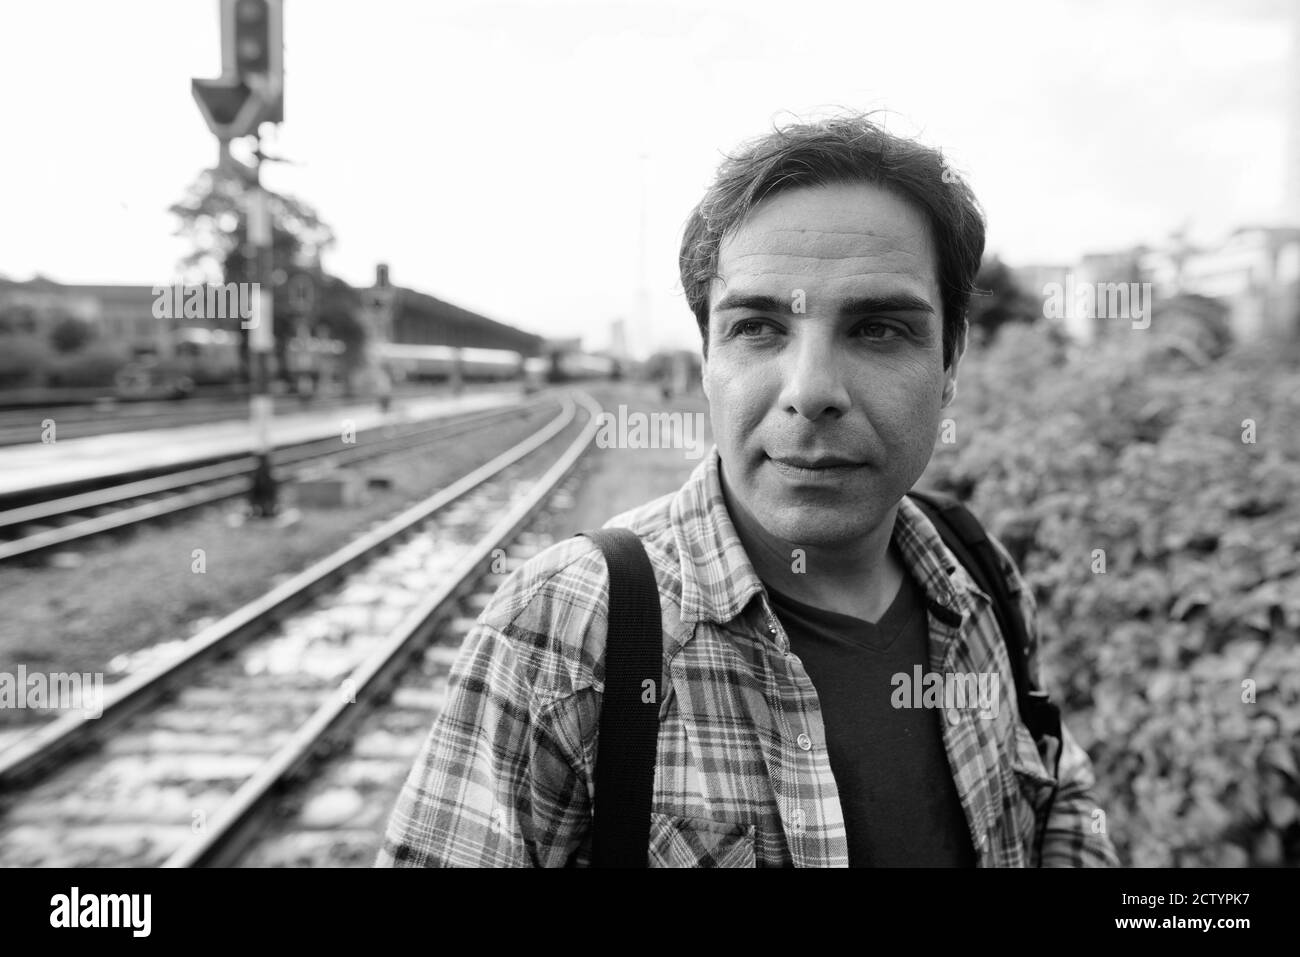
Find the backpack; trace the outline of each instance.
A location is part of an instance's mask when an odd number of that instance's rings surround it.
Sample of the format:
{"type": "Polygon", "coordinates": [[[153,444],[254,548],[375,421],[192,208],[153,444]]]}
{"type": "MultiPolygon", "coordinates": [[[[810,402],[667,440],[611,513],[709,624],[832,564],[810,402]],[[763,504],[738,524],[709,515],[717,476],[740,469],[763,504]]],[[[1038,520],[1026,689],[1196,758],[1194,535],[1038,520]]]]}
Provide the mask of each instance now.
{"type": "MultiPolygon", "coordinates": [[[[640,538],[629,529],[613,528],[581,532],[602,550],[609,572],[609,602],[604,692],[599,723],[600,751],[593,784],[603,806],[593,819],[592,867],[646,867],[657,736],[660,693],[646,694],[647,681],[658,691],[662,678],[662,630],[657,583],[640,538]]],[[[990,597],[1012,669],[1020,716],[1036,742],[1052,736],[1057,746],[1050,773],[1057,777],[1062,737],[1060,711],[1046,693],[1032,685],[1029,673],[1028,629],[1016,597],[1010,592],[997,552],[979,522],[960,502],[947,496],[913,491],[908,495],[932,522],[943,541],[982,591],[990,597]]],[[[1039,854],[1045,829],[1039,830],[1039,854]]]]}

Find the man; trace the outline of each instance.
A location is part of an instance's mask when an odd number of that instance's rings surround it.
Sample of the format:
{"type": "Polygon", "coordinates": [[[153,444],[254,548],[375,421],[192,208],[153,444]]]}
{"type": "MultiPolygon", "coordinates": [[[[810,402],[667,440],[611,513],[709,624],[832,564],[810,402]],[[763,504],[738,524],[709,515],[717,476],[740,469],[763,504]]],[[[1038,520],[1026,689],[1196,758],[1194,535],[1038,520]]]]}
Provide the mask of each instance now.
{"type": "MultiPolygon", "coordinates": [[[[704,339],[703,377],[717,445],[679,491],[610,521],[636,531],[656,572],[663,620],[664,677],[649,854],[651,866],[874,866],[1091,866],[1117,863],[1091,794],[1090,760],[1066,731],[1055,781],[1018,712],[1007,652],[990,603],[906,494],[932,456],[942,409],[952,400],[965,339],[965,310],[984,246],[984,222],[971,192],[935,152],[855,117],[790,127],[759,139],[728,160],[688,223],[680,254],[681,280],[704,339]],[[923,698],[903,688],[924,673],[980,688],[977,700],[923,698]]],[[[589,864],[607,611],[606,562],[590,540],[574,537],[534,557],[506,581],[465,642],[444,710],[417,761],[394,813],[378,862],[391,865],[565,866],[589,864]]],[[[1037,644],[1033,598],[1001,545],[999,554],[1037,644]]]]}

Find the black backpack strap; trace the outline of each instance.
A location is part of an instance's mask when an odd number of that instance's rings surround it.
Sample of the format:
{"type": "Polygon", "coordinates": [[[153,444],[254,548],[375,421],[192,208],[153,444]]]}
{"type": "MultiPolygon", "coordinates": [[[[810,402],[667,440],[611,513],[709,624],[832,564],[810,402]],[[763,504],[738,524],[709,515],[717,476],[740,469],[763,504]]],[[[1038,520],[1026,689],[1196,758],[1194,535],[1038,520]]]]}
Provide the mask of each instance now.
{"type": "Polygon", "coordinates": [[[659,707],[663,694],[663,640],[658,588],[651,564],[639,537],[629,529],[613,528],[582,532],[603,551],[608,570],[608,623],[594,790],[592,867],[647,867],[651,811],[659,720],[659,707]]]}
{"type": "Polygon", "coordinates": [[[1021,718],[1037,743],[1044,735],[1056,738],[1057,748],[1050,771],[1055,778],[1059,769],[1060,745],[1062,740],[1060,711],[1044,691],[1033,686],[1029,672],[1029,649],[1028,632],[1019,602],[1010,590],[997,553],[982,526],[970,511],[953,498],[914,491],[908,494],[931,520],[946,545],[971,576],[980,589],[990,596],[1011,664],[1021,718]]]}

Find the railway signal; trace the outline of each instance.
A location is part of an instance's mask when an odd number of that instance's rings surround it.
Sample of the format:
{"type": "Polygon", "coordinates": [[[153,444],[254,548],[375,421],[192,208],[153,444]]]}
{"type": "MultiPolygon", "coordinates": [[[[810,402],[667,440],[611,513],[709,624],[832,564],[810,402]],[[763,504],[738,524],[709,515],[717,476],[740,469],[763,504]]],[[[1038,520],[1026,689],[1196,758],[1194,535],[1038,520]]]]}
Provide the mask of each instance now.
{"type": "Polygon", "coordinates": [[[255,133],[261,122],[282,122],[283,116],[283,0],[221,0],[222,75],[214,79],[192,79],[192,93],[208,126],[221,142],[255,133]]]}
{"type": "Polygon", "coordinates": [[[311,315],[316,305],[317,295],[316,281],[310,273],[302,272],[296,272],[288,279],[286,287],[286,298],[292,310],[301,317],[306,317],[311,315]]]}
{"type": "MultiPolygon", "coordinates": [[[[228,148],[231,139],[257,135],[262,122],[280,122],[283,118],[283,0],[220,0],[220,14],[223,70],[220,78],[192,80],[192,93],[209,128],[219,141],[219,168],[231,169],[235,165],[228,148]]],[[[239,170],[248,183],[246,218],[248,240],[254,251],[256,289],[252,322],[248,327],[251,381],[250,415],[258,464],[250,486],[250,504],[255,515],[270,516],[276,509],[277,489],[270,463],[270,433],[271,403],[268,368],[273,346],[272,222],[267,192],[260,186],[260,166],[263,159],[259,139],[254,167],[239,170]]]]}
{"type": "Polygon", "coordinates": [[[234,0],[235,26],[233,40],[237,72],[242,75],[267,72],[270,62],[269,24],[270,16],[269,4],[264,0],[234,0]]]}

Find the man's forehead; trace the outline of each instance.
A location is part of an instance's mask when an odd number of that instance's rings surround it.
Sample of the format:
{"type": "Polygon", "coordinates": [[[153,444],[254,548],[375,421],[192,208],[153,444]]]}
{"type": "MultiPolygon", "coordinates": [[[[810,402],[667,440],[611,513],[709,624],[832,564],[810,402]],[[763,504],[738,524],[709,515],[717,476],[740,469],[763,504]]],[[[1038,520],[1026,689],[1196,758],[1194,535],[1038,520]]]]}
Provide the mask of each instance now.
{"type": "MultiPolygon", "coordinates": [[[[929,234],[922,219],[885,220],[878,218],[849,217],[841,221],[802,215],[748,219],[723,241],[720,258],[737,259],[757,254],[800,256],[818,259],[874,257],[898,252],[910,255],[928,254],[929,234]]],[[[835,214],[843,216],[844,211],[837,210],[835,214]]]]}
{"type": "Polygon", "coordinates": [[[935,278],[935,263],[927,221],[912,205],[879,188],[864,183],[790,190],[762,203],[720,244],[717,274],[725,286],[777,283],[809,276],[829,282],[876,285],[875,279],[909,280],[929,285],[935,278]]]}

